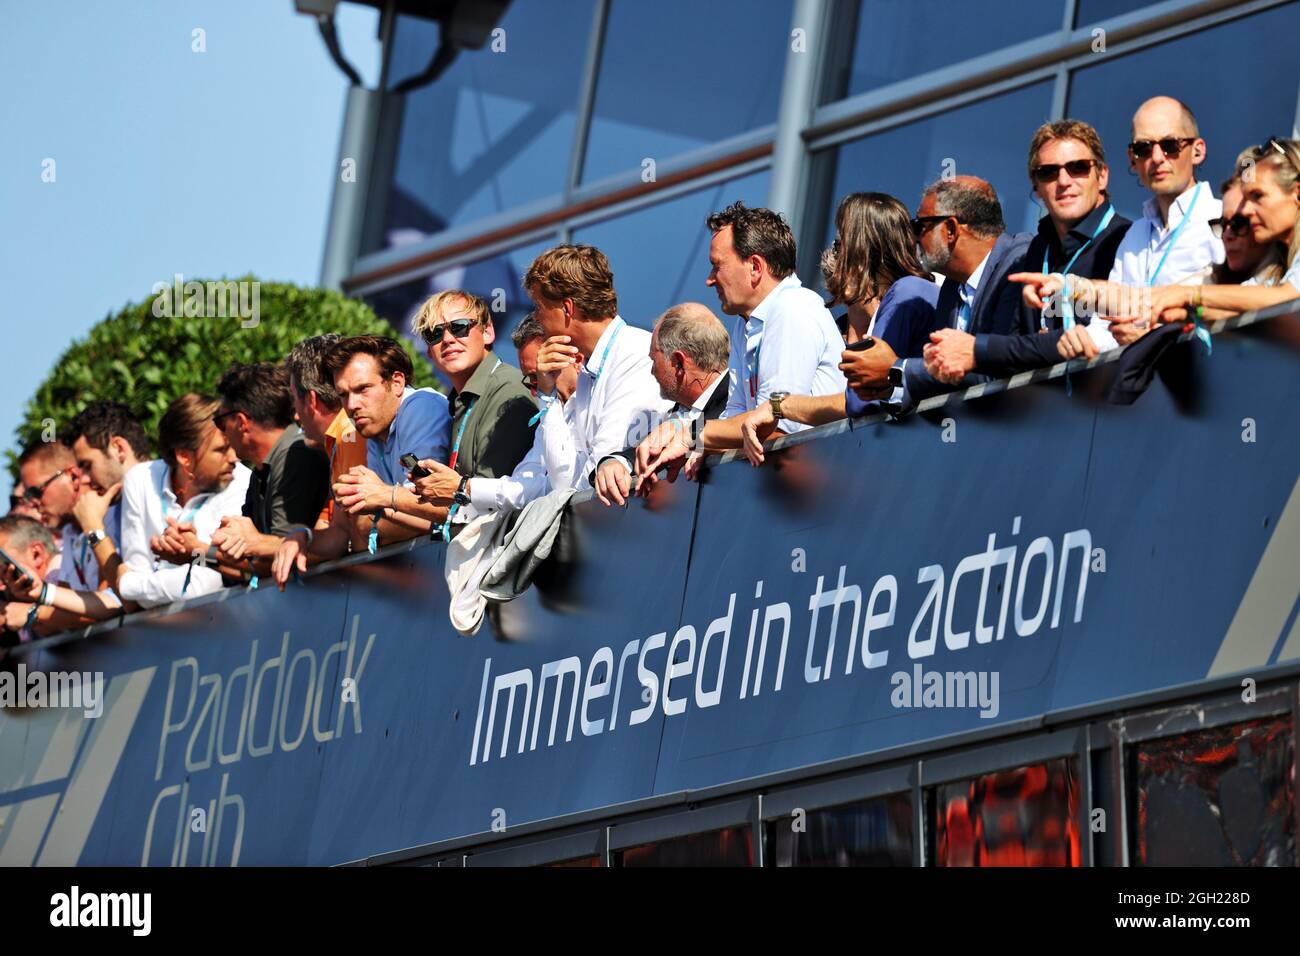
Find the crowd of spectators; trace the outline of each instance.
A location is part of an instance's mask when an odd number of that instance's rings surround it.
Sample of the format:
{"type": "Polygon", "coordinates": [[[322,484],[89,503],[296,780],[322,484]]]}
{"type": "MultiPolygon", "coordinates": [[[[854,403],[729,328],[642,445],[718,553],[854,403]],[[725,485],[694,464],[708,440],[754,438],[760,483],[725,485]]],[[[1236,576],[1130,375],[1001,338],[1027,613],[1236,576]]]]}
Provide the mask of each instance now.
{"type": "Polygon", "coordinates": [[[1175,99],[1156,96],[1136,110],[1126,151],[1129,168],[1150,195],[1136,221],[1119,214],[1110,200],[1104,146],[1093,127],[1076,119],[1044,124],[1028,144],[1027,178],[1045,212],[1035,234],[1010,234],[994,187],[969,174],[943,179],[925,188],[914,216],[898,198],[878,192],[853,193],[838,204],[833,242],[820,259],[828,301],[801,283],[792,230],[778,213],[737,203],[711,215],[707,280],[729,325],[700,302],[674,303],[645,331],[620,316],[613,274],[604,253],[588,245],[559,245],[537,256],[522,281],[535,309],[512,333],[519,368],[493,354],[497,332],[488,303],[468,291],[443,290],[422,304],[411,324],[450,392],[414,388],[412,359],[394,337],[323,334],[302,340],[281,363],[232,364],[208,394],[183,394],[170,403],[151,436],[120,402],[93,400],[50,441],[36,441],[19,456],[17,485],[0,528],[4,640],[11,643],[238,585],[285,584],[313,564],[425,535],[450,542],[476,517],[514,513],[549,493],[591,489],[608,506],[648,493],[662,475],[695,477],[706,454],[737,448],[761,466],[769,438],[851,416],[905,413],[930,395],[1133,344],[1166,324],[1189,326],[1300,298],[1300,141],[1276,138],[1241,152],[1218,194],[1199,174],[1208,152],[1190,108],[1175,99]]]}

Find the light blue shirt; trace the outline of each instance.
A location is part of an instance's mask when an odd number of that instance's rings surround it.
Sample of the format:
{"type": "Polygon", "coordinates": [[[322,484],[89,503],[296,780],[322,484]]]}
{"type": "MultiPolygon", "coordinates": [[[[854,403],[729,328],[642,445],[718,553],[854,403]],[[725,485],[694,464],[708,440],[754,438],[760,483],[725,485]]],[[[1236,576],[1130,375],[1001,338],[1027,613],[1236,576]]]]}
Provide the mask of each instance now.
{"type": "MultiPolygon", "coordinates": [[[[729,365],[729,395],[724,417],[730,417],[753,409],[767,400],[772,392],[785,391],[797,395],[825,395],[843,392],[848,384],[839,366],[845,343],[819,294],[803,287],[797,276],[793,274],[780,282],[753,311],[749,317],[737,316],[732,332],[729,365]]],[[[778,425],[785,432],[804,431],[808,426],[783,420],[778,425]]]]}
{"type": "Polygon", "coordinates": [[[1278,282],[1264,282],[1259,279],[1258,274],[1247,279],[1241,284],[1248,286],[1268,286],[1273,287],[1287,281],[1300,293],[1300,256],[1298,256],[1278,282]]]}
{"type": "Polygon", "coordinates": [[[404,392],[396,415],[390,427],[387,440],[367,439],[367,466],[385,482],[391,484],[407,484],[407,471],[399,460],[404,454],[413,453],[417,459],[433,459],[446,464],[449,454],[451,417],[447,397],[429,388],[416,390],[408,387],[404,392]]]}

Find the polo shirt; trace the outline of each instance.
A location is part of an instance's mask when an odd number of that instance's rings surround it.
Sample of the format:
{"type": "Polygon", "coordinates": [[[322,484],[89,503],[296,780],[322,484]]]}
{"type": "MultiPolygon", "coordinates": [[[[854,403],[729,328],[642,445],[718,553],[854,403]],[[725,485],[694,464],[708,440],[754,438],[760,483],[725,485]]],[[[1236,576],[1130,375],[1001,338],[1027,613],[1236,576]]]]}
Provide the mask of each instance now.
{"type": "Polygon", "coordinates": [[[452,449],[457,453],[456,469],[460,474],[473,477],[497,478],[510,475],[532,447],[535,433],[529,423],[537,409],[536,402],[523,384],[521,370],[487,352],[462,390],[450,396],[452,449]]]}
{"type": "Polygon", "coordinates": [[[271,535],[285,535],[293,525],[312,526],[328,494],[329,464],[325,453],[308,445],[298,424],[291,424],[285,429],[263,461],[250,475],[242,513],[251,519],[259,532],[271,535]]]}

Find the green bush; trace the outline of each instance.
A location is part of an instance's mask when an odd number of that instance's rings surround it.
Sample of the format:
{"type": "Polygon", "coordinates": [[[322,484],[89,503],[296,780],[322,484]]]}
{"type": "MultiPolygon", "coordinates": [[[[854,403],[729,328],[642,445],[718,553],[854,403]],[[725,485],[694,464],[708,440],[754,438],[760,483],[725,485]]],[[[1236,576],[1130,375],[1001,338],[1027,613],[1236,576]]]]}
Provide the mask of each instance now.
{"type": "MultiPolygon", "coordinates": [[[[159,417],[174,398],[189,391],[213,394],[217,380],[232,362],[279,361],[300,339],[330,331],[349,336],[368,333],[393,335],[393,327],[374,313],[368,305],[333,291],[263,281],[258,287],[258,323],[253,327],[242,327],[253,320],[241,320],[237,301],[218,311],[229,317],[167,317],[167,311],[184,312],[185,300],[162,293],[125,308],[95,325],[85,339],[73,341],[28,403],[17,433],[20,448],[41,437],[45,421],[53,420],[56,431],[91,401],[105,399],[123,402],[139,416],[149,434],[154,435],[159,417]],[[170,300],[156,308],[159,299],[170,300]]],[[[416,366],[416,386],[437,385],[426,359],[404,342],[416,366]]],[[[251,304],[251,286],[246,287],[245,305],[251,304]]],[[[9,452],[11,471],[17,457],[9,452]]],[[[250,276],[233,282],[254,282],[250,276]]]]}

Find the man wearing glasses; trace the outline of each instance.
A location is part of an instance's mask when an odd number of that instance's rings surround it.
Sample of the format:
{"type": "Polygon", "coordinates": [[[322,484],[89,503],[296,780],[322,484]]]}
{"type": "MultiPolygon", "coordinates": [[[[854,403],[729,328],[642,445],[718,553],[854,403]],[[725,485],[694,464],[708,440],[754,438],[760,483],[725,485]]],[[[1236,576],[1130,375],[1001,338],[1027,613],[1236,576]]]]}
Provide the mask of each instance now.
{"type": "Polygon", "coordinates": [[[445,290],[426,300],[412,322],[412,332],[421,336],[436,367],[453,385],[450,401],[452,444],[447,462],[429,458],[419,464],[431,474],[415,481],[418,501],[398,504],[398,508],[431,520],[444,539],[450,539],[453,525],[463,520],[462,507],[467,504],[470,479],[500,479],[511,475],[533,446],[534,436],[531,424],[538,405],[525,386],[521,370],[495,356],[491,349],[497,335],[485,300],[462,290],[445,290]]]}
{"type": "MultiPolygon", "coordinates": [[[[36,518],[57,538],[70,541],[76,532],[74,509],[80,494],[81,476],[73,451],[61,442],[49,442],[37,441],[27,448],[19,457],[19,477],[25,487],[23,501],[36,509],[36,518]],[[65,533],[64,528],[70,525],[71,529],[65,533]]],[[[56,560],[51,569],[57,578],[61,562],[56,560]]]]}
{"type": "MultiPolygon", "coordinates": [[[[1222,216],[1222,202],[1214,196],[1209,183],[1196,180],[1196,169],[1207,155],[1205,141],[1199,137],[1196,119],[1186,105],[1172,97],[1158,96],[1143,102],[1132,119],[1132,141],[1128,148],[1130,167],[1153,196],[1143,206],[1143,217],[1132,224],[1121,243],[1108,281],[1141,288],[1177,284],[1195,284],[1207,278],[1214,265],[1224,262],[1223,244],[1210,228],[1210,221],[1222,216]]],[[[1102,321],[1090,325],[1091,336],[1102,351],[1118,345],[1102,321]]]]}
{"type": "MultiPolygon", "coordinates": [[[[1035,273],[1105,279],[1111,272],[1118,248],[1132,222],[1116,213],[1107,193],[1109,174],[1100,137],[1091,125],[1072,119],[1041,125],[1030,142],[1028,174],[1036,195],[1047,211],[1025,255],[1022,267],[1035,273]]],[[[1090,316],[1082,310],[1075,317],[1072,299],[1063,295],[1052,308],[1040,310],[1021,302],[1015,335],[971,335],[952,328],[937,331],[924,352],[927,370],[942,381],[956,385],[970,371],[1002,376],[1060,362],[1057,345],[1069,317],[1087,325],[1090,316]]]]}

